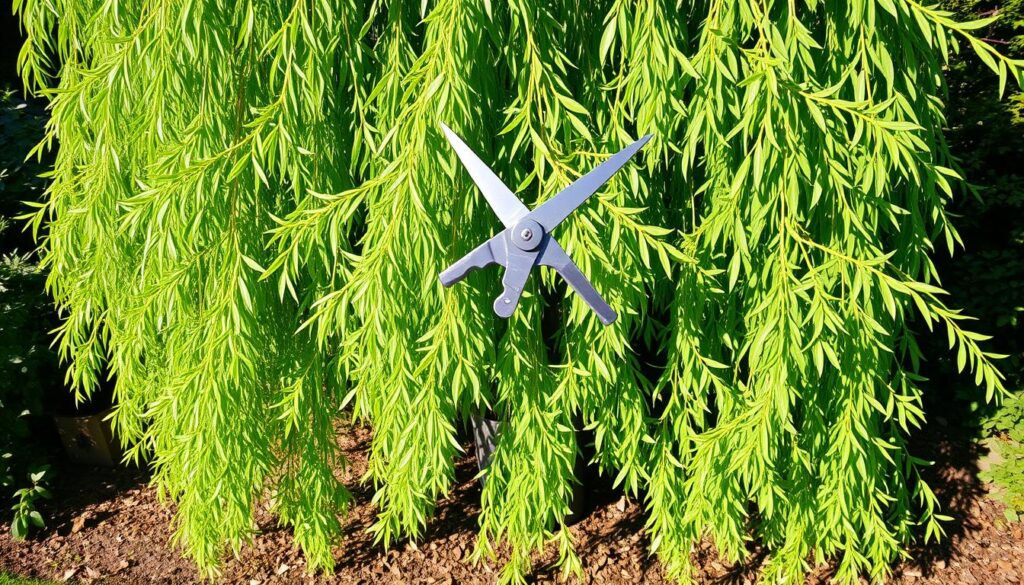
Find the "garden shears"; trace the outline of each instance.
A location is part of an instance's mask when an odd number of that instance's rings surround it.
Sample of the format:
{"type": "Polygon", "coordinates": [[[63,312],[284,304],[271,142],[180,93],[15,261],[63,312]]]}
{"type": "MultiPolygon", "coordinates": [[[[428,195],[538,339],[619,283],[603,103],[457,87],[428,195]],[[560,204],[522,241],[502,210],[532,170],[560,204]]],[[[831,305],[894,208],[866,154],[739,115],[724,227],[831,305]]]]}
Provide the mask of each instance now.
{"type": "Polygon", "coordinates": [[[442,285],[448,287],[464,279],[470,271],[494,264],[502,264],[506,268],[502,280],[504,289],[493,305],[495,313],[502,318],[509,318],[516,308],[533,266],[538,264],[552,268],[575,290],[597,315],[603,324],[609,325],[616,320],[617,314],[599,294],[562,247],[551,235],[551,231],[600,188],[634,155],[650,140],[650,133],[623,149],[531,211],[453,131],[442,123],[441,127],[457,155],[495,213],[506,228],[458,260],[439,275],[442,285]]]}

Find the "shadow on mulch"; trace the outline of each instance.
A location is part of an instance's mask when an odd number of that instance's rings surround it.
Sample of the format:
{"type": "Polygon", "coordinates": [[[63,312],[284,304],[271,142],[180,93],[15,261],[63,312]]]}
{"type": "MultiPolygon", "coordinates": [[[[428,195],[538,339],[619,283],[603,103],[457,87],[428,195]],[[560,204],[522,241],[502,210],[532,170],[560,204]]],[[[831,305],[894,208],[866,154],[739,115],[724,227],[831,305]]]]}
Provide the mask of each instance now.
{"type": "Polygon", "coordinates": [[[28,541],[39,541],[54,533],[63,536],[70,535],[77,519],[81,522],[75,531],[83,530],[100,523],[118,512],[113,506],[99,506],[105,503],[113,504],[127,491],[145,486],[150,478],[149,471],[136,467],[120,466],[110,467],[79,464],[65,458],[56,462],[53,482],[50,489],[54,498],[37,501],[37,507],[47,523],[46,530],[30,533],[28,541]],[[86,517],[82,516],[82,510],[97,510],[86,517]]]}
{"type": "Polygon", "coordinates": [[[927,544],[923,543],[923,536],[908,549],[911,557],[900,569],[903,574],[908,569],[919,571],[923,577],[934,576],[936,566],[944,565],[953,559],[957,551],[957,546],[969,532],[978,531],[984,528],[972,512],[976,510],[978,502],[987,495],[987,490],[977,476],[979,472],[978,460],[989,452],[976,442],[973,434],[964,429],[946,427],[932,423],[914,438],[911,453],[935,463],[922,470],[922,477],[932,489],[941,506],[938,513],[952,517],[952,521],[943,523],[946,537],[938,542],[932,541],[927,544]]]}
{"type": "MultiPolygon", "coordinates": [[[[479,482],[472,480],[477,472],[476,458],[468,457],[456,462],[454,487],[448,497],[439,502],[420,542],[424,545],[438,541],[444,541],[456,534],[476,531],[476,519],[479,512],[480,489],[479,482]]],[[[382,546],[374,542],[374,536],[369,530],[376,520],[374,515],[365,513],[361,510],[353,510],[343,529],[344,555],[337,560],[336,571],[378,562],[382,555],[382,546]]],[[[373,487],[368,484],[358,483],[349,487],[354,502],[369,502],[374,494],[373,487]]],[[[390,546],[399,549],[408,545],[408,539],[404,538],[390,546]]]]}

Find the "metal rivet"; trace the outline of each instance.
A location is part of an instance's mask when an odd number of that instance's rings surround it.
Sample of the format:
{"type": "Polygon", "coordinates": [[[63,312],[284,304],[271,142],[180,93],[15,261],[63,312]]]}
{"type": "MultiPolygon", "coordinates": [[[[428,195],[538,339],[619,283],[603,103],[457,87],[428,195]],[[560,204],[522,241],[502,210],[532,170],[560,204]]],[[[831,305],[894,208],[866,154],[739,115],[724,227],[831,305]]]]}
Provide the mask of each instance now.
{"type": "Polygon", "coordinates": [[[520,234],[523,240],[529,240],[531,239],[533,234],[531,230],[529,229],[523,229],[520,234]]]}

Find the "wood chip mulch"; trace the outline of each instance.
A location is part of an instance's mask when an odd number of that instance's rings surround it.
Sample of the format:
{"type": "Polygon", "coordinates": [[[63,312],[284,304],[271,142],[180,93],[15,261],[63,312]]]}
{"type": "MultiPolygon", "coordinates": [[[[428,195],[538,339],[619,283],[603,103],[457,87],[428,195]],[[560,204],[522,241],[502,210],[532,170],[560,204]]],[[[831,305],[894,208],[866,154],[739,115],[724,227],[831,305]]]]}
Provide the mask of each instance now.
{"type": "MultiPolygon", "coordinates": [[[[169,545],[172,510],[159,502],[143,471],[131,469],[76,468],[67,463],[54,490],[58,498],[41,506],[49,525],[25,542],[12,541],[7,524],[0,525],[0,571],[70,583],[124,584],[145,583],[181,584],[202,581],[194,566],[169,545]]],[[[354,499],[343,540],[336,549],[337,567],[333,575],[308,575],[303,557],[292,545],[289,532],[264,511],[257,518],[259,533],[237,558],[227,559],[217,582],[247,585],[286,583],[368,584],[372,583],[453,585],[495,583],[500,565],[472,564],[468,559],[474,543],[480,490],[475,476],[476,462],[470,455],[457,464],[457,487],[440,503],[423,539],[417,543],[403,543],[387,552],[374,544],[366,529],[374,520],[370,489],[357,481],[365,468],[369,431],[361,428],[347,428],[338,439],[353,465],[341,477],[353,490],[354,499]]],[[[929,470],[930,482],[953,521],[947,525],[948,538],[942,544],[914,547],[911,559],[897,567],[891,582],[902,584],[1024,585],[1024,524],[1005,520],[1003,506],[987,496],[987,487],[977,480],[978,460],[985,450],[968,440],[938,439],[925,448],[938,463],[929,470]]],[[[570,528],[586,572],[583,583],[636,584],[665,582],[658,561],[649,556],[641,504],[607,492],[587,517],[570,528]]],[[[703,543],[694,553],[700,583],[747,585],[756,582],[757,569],[764,556],[753,550],[749,562],[732,567],[718,559],[709,543],[703,543]]],[[[561,582],[559,570],[551,567],[557,553],[552,549],[536,560],[532,582],[561,582]]],[[[828,583],[829,567],[817,567],[808,578],[809,583],[828,583]]]]}

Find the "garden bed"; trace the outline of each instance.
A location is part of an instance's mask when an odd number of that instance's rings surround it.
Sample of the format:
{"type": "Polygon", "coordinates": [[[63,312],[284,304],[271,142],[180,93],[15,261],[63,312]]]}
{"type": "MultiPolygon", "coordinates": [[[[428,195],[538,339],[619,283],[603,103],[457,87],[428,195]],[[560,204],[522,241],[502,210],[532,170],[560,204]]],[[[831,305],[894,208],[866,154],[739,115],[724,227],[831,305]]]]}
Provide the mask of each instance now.
{"type": "MultiPolygon", "coordinates": [[[[58,498],[44,506],[48,528],[25,542],[13,541],[5,524],[0,535],[0,569],[22,575],[81,583],[194,583],[200,578],[193,565],[170,547],[172,510],[160,503],[139,469],[64,468],[54,491],[58,498]]],[[[272,583],[493,583],[497,578],[497,565],[473,565],[467,560],[473,546],[479,491],[472,455],[461,460],[457,465],[458,487],[440,504],[423,540],[416,545],[404,543],[388,552],[379,548],[365,529],[374,521],[370,489],[357,483],[365,468],[369,432],[358,427],[341,431],[342,448],[353,464],[343,475],[355,498],[342,543],[336,549],[337,567],[334,575],[309,577],[301,554],[293,548],[288,529],[280,528],[265,510],[258,515],[258,533],[237,559],[224,562],[222,582],[249,585],[272,583]]],[[[1002,506],[986,496],[986,488],[976,478],[979,449],[970,440],[948,440],[943,428],[924,434],[920,449],[934,449],[929,455],[940,462],[929,470],[930,480],[952,522],[946,525],[950,537],[939,546],[920,547],[912,551],[912,559],[898,567],[893,583],[1021,584],[1024,564],[1024,524],[1005,520],[1002,506]]],[[[658,561],[648,555],[641,505],[618,495],[609,495],[582,521],[571,527],[586,573],[585,583],[663,583],[658,561]]],[[[760,550],[753,550],[748,565],[731,566],[719,560],[706,542],[694,554],[701,571],[698,582],[747,584],[755,580],[757,565],[764,560],[760,550]]],[[[538,560],[534,578],[539,582],[558,580],[559,570],[550,567],[556,556],[553,551],[538,560]]],[[[809,582],[828,582],[828,567],[818,567],[809,582]]]]}

